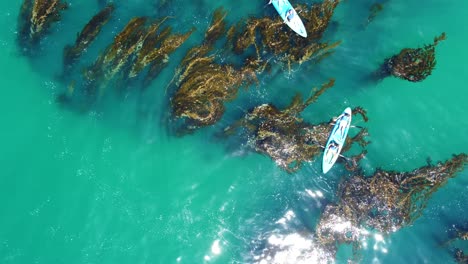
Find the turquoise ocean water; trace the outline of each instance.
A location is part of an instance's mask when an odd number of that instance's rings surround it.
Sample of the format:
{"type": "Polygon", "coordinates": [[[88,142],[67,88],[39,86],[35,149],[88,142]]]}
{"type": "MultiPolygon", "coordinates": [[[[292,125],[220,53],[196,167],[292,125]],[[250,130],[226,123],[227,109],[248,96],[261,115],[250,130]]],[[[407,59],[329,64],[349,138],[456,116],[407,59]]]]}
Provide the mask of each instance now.
{"type": "MultiPolygon", "coordinates": [[[[181,58],[190,47],[198,45],[215,9],[222,6],[229,11],[228,22],[232,23],[248,15],[275,15],[262,1],[172,1],[162,10],[155,9],[157,1],[141,0],[116,1],[116,13],[82,59],[90,63],[123,27],[130,18],[139,15],[158,17],[169,15],[176,17],[169,22],[177,32],[194,26],[198,31],[171,57],[169,65],[144,93],[143,100],[130,95],[123,100],[107,101],[95,111],[83,114],[59,107],[53,98],[68,86],[58,80],[63,46],[74,42],[75,35],[99,9],[97,1],[69,1],[70,7],[43,42],[40,54],[34,58],[22,56],[16,43],[17,22],[21,1],[0,1],[0,70],[2,93],[0,100],[1,127],[0,132],[0,263],[250,263],[262,260],[255,257],[272,234],[287,236],[303,232],[314,232],[315,225],[325,205],[333,200],[339,181],[347,175],[340,164],[325,176],[321,172],[319,158],[292,175],[283,172],[267,157],[227,145],[213,135],[246,110],[260,103],[273,102],[284,107],[297,91],[305,94],[332,76],[337,83],[302,114],[310,122],[327,121],[348,106],[362,106],[367,110],[370,122],[355,121],[369,129],[371,143],[362,165],[369,174],[377,168],[406,171],[425,165],[428,156],[434,161],[445,161],[455,153],[468,152],[467,84],[468,2],[459,0],[389,0],[372,23],[364,27],[372,0],[342,1],[333,18],[334,23],[325,36],[328,41],[342,40],[333,55],[317,65],[306,64],[294,68],[291,73],[276,69],[272,75],[263,77],[260,86],[240,91],[239,98],[228,104],[225,118],[214,127],[203,129],[192,135],[178,138],[170,135],[160,117],[169,111],[164,90],[181,58]],[[429,43],[442,32],[447,32],[447,40],[436,46],[437,65],[431,76],[418,84],[392,78],[371,84],[362,82],[362,77],[376,69],[383,60],[406,47],[417,47],[429,43]]],[[[411,225],[387,236],[369,239],[360,253],[362,263],[452,263],[452,253],[441,245],[454,225],[466,225],[468,221],[468,167],[432,196],[421,217],[411,225]]],[[[297,263],[294,254],[304,254],[298,241],[289,248],[289,263],[297,263]]],[[[344,263],[350,258],[349,247],[343,246],[338,252],[336,263],[344,263]]]]}

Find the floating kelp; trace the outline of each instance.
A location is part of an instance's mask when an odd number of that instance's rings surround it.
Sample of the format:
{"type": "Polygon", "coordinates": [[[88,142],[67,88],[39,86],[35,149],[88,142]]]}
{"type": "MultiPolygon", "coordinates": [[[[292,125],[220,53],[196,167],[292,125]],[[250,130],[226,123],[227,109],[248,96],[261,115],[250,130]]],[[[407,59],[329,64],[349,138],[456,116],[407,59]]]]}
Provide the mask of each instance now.
{"type": "Polygon", "coordinates": [[[174,78],[177,89],[171,101],[174,118],[185,120],[183,126],[179,129],[179,133],[188,133],[200,127],[211,125],[215,123],[220,119],[224,112],[224,102],[231,100],[235,98],[240,87],[255,82],[256,78],[255,70],[250,62],[242,68],[238,69],[232,65],[226,64],[220,64],[215,61],[215,56],[208,53],[212,50],[214,44],[225,32],[225,24],[224,20],[226,13],[223,9],[219,9],[214,12],[211,24],[205,34],[205,40],[201,46],[195,47],[188,51],[176,72],[174,78]]]}
{"type": "Polygon", "coordinates": [[[245,22],[241,22],[229,29],[228,35],[234,51],[239,54],[244,52],[250,47],[254,47],[257,58],[257,60],[266,61],[272,54],[277,59],[290,65],[292,61],[300,64],[311,59],[319,60],[330,54],[330,50],[337,46],[340,42],[332,43],[319,43],[330,21],[334,11],[339,2],[338,0],[325,0],[323,3],[315,4],[311,7],[304,5],[300,5],[296,8],[300,13],[306,27],[308,37],[304,38],[298,35],[288,28],[278,16],[273,19],[269,17],[259,18],[249,18],[245,22]]]}
{"type": "Polygon", "coordinates": [[[144,25],[147,19],[143,17],[138,17],[130,20],[123,30],[115,37],[113,44],[109,46],[103,54],[101,54],[94,64],[85,71],[85,76],[89,83],[87,89],[90,95],[95,96],[97,91],[102,94],[104,88],[106,87],[109,80],[113,79],[116,74],[120,72],[140,46],[145,34],[145,29],[144,25]]]}
{"type": "Polygon", "coordinates": [[[415,48],[417,49],[407,48],[401,50],[399,54],[387,59],[376,74],[377,79],[382,79],[390,75],[413,82],[418,82],[423,80],[429,76],[436,65],[435,52],[435,48],[439,42],[447,38],[444,32],[440,36],[435,38],[433,44],[426,45],[422,48],[415,48]]]}
{"type": "Polygon", "coordinates": [[[172,106],[174,110],[174,116],[178,118],[185,118],[188,131],[204,126],[212,125],[220,119],[224,112],[224,102],[232,100],[236,97],[238,90],[242,85],[253,82],[255,74],[250,68],[245,68],[238,70],[230,65],[221,65],[214,62],[214,56],[208,57],[195,58],[188,63],[182,75],[181,83],[172,101],[172,106]]]}
{"type": "Polygon", "coordinates": [[[444,243],[444,245],[449,245],[457,240],[459,240],[468,241],[468,229],[464,228],[455,227],[455,232],[450,232],[450,235],[449,240],[444,243]]]}
{"type": "MultiPolygon", "coordinates": [[[[468,229],[464,228],[455,227],[455,232],[449,232],[450,236],[449,235],[449,240],[444,243],[443,246],[446,246],[453,247],[453,244],[457,242],[458,241],[467,241],[468,243],[468,229]]],[[[452,247],[454,258],[457,263],[464,264],[468,263],[468,255],[466,255],[462,249],[458,248],[453,249],[452,247]]]]}
{"type": "Polygon", "coordinates": [[[456,259],[457,263],[462,264],[467,264],[468,262],[468,255],[465,254],[463,250],[459,249],[456,249],[455,256],[455,261],[456,259]]]}
{"type": "Polygon", "coordinates": [[[226,11],[221,8],[217,8],[213,14],[213,16],[212,21],[209,27],[206,31],[205,33],[203,45],[206,46],[212,47],[217,40],[226,33],[226,24],[225,20],[227,13],[226,11]]]}
{"type": "MultiPolygon", "coordinates": [[[[85,71],[85,76],[88,81],[87,90],[90,95],[101,94],[109,82],[118,76],[120,86],[124,86],[129,78],[133,78],[140,74],[145,67],[150,65],[161,68],[167,63],[170,54],[176,50],[181,44],[185,42],[192,32],[192,30],[184,34],[171,34],[172,30],[169,26],[161,29],[161,26],[167,18],[157,20],[148,27],[145,26],[148,18],[142,17],[138,17],[130,20],[123,30],[116,36],[113,43],[99,57],[94,64],[85,71]]],[[[153,79],[157,74],[150,69],[148,73],[153,79]]]]}
{"type": "Polygon", "coordinates": [[[72,46],[66,46],[64,50],[64,59],[63,57],[64,68],[74,63],[89,46],[101,31],[102,27],[109,21],[110,17],[114,10],[114,5],[110,4],[103,9],[97,14],[89,21],[78,35],[74,45],[72,46]]]}
{"type": "Polygon", "coordinates": [[[60,21],[61,17],[60,12],[66,9],[68,5],[60,0],[25,0],[21,7],[18,24],[18,40],[19,44],[22,49],[22,52],[30,54],[33,53],[41,38],[46,35],[51,25],[55,22],[60,21]]]}
{"type": "MultiPolygon", "coordinates": [[[[282,110],[271,104],[264,104],[254,108],[241,119],[231,126],[225,129],[224,134],[231,135],[240,129],[241,137],[247,138],[249,146],[253,148],[255,151],[268,156],[275,161],[278,166],[289,172],[293,172],[299,169],[304,162],[308,162],[312,160],[322,152],[322,148],[326,143],[332,128],[330,122],[314,125],[304,122],[300,115],[303,110],[318,99],[318,97],[328,89],[333,86],[335,80],[330,80],[308,98],[307,100],[303,101],[300,95],[296,95],[289,106],[282,110]]],[[[358,142],[362,145],[366,144],[363,138],[366,134],[366,130],[362,130],[357,136],[348,139],[347,143],[348,147],[354,142],[358,142]]],[[[355,112],[362,114],[366,120],[365,113],[362,109],[355,112]]]]}
{"type": "Polygon", "coordinates": [[[370,8],[370,12],[369,16],[367,20],[367,24],[368,23],[372,22],[377,15],[379,13],[383,10],[383,6],[384,7],[382,3],[374,3],[370,8]]]}
{"type": "Polygon", "coordinates": [[[356,242],[368,235],[371,230],[384,234],[390,233],[410,224],[420,216],[431,195],[446,183],[448,179],[455,176],[468,161],[468,155],[460,154],[445,162],[422,167],[409,172],[402,172],[378,170],[369,178],[359,174],[347,179],[339,186],[337,204],[327,205],[316,228],[317,237],[321,244],[332,249],[336,249],[336,243],[351,242],[356,242]]]}
{"type": "Polygon", "coordinates": [[[383,0],[372,4],[369,9],[369,15],[365,24],[365,26],[367,26],[372,22],[373,22],[375,18],[384,8],[384,5],[390,0],[383,0]]]}
{"type": "Polygon", "coordinates": [[[286,29],[280,18],[273,20],[269,18],[251,18],[232,27],[227,31],[228,39],[236,53],[245,53],[246,58],[243,66],[239,68],[229,64],[222,64],[216,63],[214,55],[209,55],[215,42],[226,32],[226,24],[224,20],[226,12],[221,9],[216,10],[213,16],[212,22],[205,34],[205,39],[203,44],[190,50],[183,60],[175,76],[177,90],[172,100],[174,117],[184,119],[184,129],[189,132],[200,127],[214,124],[220,119],[224,112],[224,102],[234,99],[240,86],[251,84],[257,80],[257,74],[268,68],[269,54],[273,54],[277,59],[288,63],[293,62],[301,63],[312,58],[317,59],[323,58],[336,44],[318,43],[324,32],[339,1],[327,0],[320,4],[315,5],[310,8],[302,6],[303,11],[301,15],[306,21],[309,37],[305,39],[286,29]],[[255,47],[255,54],[248,54],[247,49],[251,46],[255,47]]]}
{"type": "Polygon", "coordinates": [[[136,77],[146,66],[151,65],[145,79],[145,86],[147,86],[153,79],[157,77],[159,73],[169,62],[169,55],[173,53],[178,48],[188,39],[194,30],[193,29],[184,34],[171,34],[171,27],[166,27],[157,37],[148,37],[145,41],[130,72],[129,77],[136,77]]]}

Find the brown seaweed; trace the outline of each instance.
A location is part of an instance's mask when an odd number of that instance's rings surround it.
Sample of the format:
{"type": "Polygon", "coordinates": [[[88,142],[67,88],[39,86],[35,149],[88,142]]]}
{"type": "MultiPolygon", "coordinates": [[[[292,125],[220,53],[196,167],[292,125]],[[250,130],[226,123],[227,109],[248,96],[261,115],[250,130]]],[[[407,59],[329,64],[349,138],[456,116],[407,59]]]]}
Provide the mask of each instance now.
{"type": "Polygon", "coordinates": [[[468,255],[465,254],[463,250],[459,249],[456,249],[454,259],[455,257],[455,261],[460,264],[467,264],[468,262],[468,255]]]}
{"type": "Polygon", "coordinates": [[[374,230],[383,234],[394,232],[414,222],[422,213],[431,195],[459,172],[468,161],[468,157],[465,153],[453,156],[450,160],[433,165],[428,165],[409,172],[386,171],[379,169],[370,177],[365,177],[359,173],[345,180],[340,186],[337,194],[338,199],[336,204],[327,205],[316,228],[318,242],[332,250],[336,250],[337,243],[354,243],[368,234],[369,230],[374,230]]]}
{"type": "Polygon", "coordinates": [[[108,22],[115,8],[113,4],[109,4],[97,14],[91,18],[91,20],[86,24],[82,30],[78,35],[74,45],[72,46],[66,46],[64,50],[64,66],[68,66],[74,63],[89,46],[94,40],[101,31],[102,27],[108,22]]]}
{"type": "Polygon", "coordinates": [[[170,35],[172,31],[172,27],[167,27],[160,32],[158,32],[161,26],[169,17],[164,17],[154,23],[149,27],[143,42],[137,56],[135,63],[134,63],[130,72],[129,77],[134,77],[146,66],[156,57],[159,55],[159,45],[161,45],[161,41],[166,39],[170,35]]]}
{"type": "Polygon", "coordinates": [[[61,16],[60,12],[68,8],[69,5],[60,0],[24,0],[20,12],[18,26],[18,42],[24,53],[30,54],[34,52],[41,39],[47,34],[50,28],[53,23],[61,20],[61,16]]]}
{"type": "Polygon", "coordinates": [[[174,76],[175,84],[177,88],[175,94],[172,98],[171,102],[174,118],[184,120],[184,126],[179,129],[179,133],[189,133],[198,128],[214,124],[221,118],[225,110],[224,103],[235,98],[240,87],[256,81],[256,77],[255,70],[250,62],[240,69],[230,64],[220,64],[215,61],[216,55],[208,55],[212,49],[214,44],[225,32],[225,24],[224,19],[226,15],[226,11],[218,9],[214,12],[211,24],[206,31],[204,41],[202,45],[189,50],[182,61],[174,76]]]}
{"type": "Polygon", "coordinates": [[[450,247],[451,251],[453,250],[453,256],[456,262],[461,264],[465,264],[468,263],[468,255],[466,255],[462,249],[458,248],[454,248],[454,251],[453,248],[453,244],[457,241],[468,241],[468,229],[466,228],[460,227],[456,227],[454,224],[455,229],[454,232],[449,232],[450,235],[449,238],[442,246],[446,246],[450,247]]]}
{"type": "Polygon", "coordinates": [[[148,37],[146,37],[142,47],[138,53],[136,60],[129,74],[130,78],[136,77],[146,66],[151,65],[144,82],[148,83],[157,76],[159,72],[169,61],[169,55],[181,46],[190,36],[194,30],[193,28],[185,34],[171,34],[171,27],[167,27],[158,34],[154,35],[156,31],[166,18],[165,18],[160,22],[156,23],[151,26],[148,33],[148,37]]]}
{"type": "MultiPolygon", "coordinates": [[[[184,34],[172,34],[172,30],[169,26],[161,29],[161,26],[167,18],[163,18],[154,22],[148,27],[146,26],[147,18],[143,17],[137,17],[130,20],[123,30],[115,37],[114,41],[85,72],[85,76],[88,81],[87,90],[90,95],[102,94],[103,90],[108,84],[112,80],[118,79],[118,83],[122,86],[132,78],[136,77],[149,65],[153,65],[160,68],[167,63],[170,54],[176,50],[181,44],[185,42],[192,32],[192,30],[184,34]]],[[[156,74],[150,69],[151,78],[154,78],[156,74]]]]}
{"type": "Polygon", "coordinates": [[[386,59],[376,75],[378,79],[382,79],[390,75],[413,82],[418,82],[427,78],[432,72],[436,64],[435,53],[435,48],[439,42],[447,38],[444,32],[440,36],[435,38],[433,43],[420,48],[406,48],[401,50],[399,54],[386,59]]]}
{"type": "Polygon", "coordinates": [[[289,29],[283,22],[280,17],[271,18],[269,17],[257,18],[253,17],[244,22],[240,22],[229,29],[228,35],[234,51],[239,54],[244,52],[250,47],[254,48],[257,60],[264,61],[268,60],[269,54],[273,54],[277,60],[287,64],[289,68],[292,62],[301,64],[309,60],[314,59],[318,61],[330,54],[331,50],[339,44],[339,42],[331,43],[319,43],[330,21],[335,9],[339,2],[338,0],[325,0],[324,2],[310,6],[300,5],[296,8],[300,12],[308,33],[308,38],[301,37],[289,29]]]}
{"type": "Polygon", "coordinates": [[[234,99],[237,94],[238,89],[247,82],[251,83],[251,77],[253,73],[247,68],[239,70],[230,65],[221,65],[214,62],[214,56],[207,57],[195,58],[187,65],[182,75],[180,86],[172,100],[172,106],[174,110],[174,116],[178,118],[186,118],[187,129],[192,130],[204,126],[212,125],[220,119],[224,112],[224,102],[234,99]]]}
{"type": "Polygon", "coordinates": [[[369,15],[365,24],[365,26],[367,26],[371,23],[372,23],[379,13],[383,11],[384,7],[384,5],[390,0],[386,0],[382,1],[375,3],[372,4],[369,9],[369,15]]]}
{"type": "MultiPolygon", "coordinates": [[[[301,167],[303,163],[311,161],[322,152],[322,148],[326,143],[332,127],[330,121],[315,125],[305,122],[300,116],[301,112],[305,110],[309,105],[317,100],[320,95],[333,86],[335,80],[331,80],[327,83],[323,84],[321,88],[315,91],[307,100],[303,101],[299,94],[295,96],[289,106],[281,110],[271,104],[264,104],[256,107],[248,113],[241,119],[224,130],[225,135],[231,135],[240,129],[242,133],[245,133],[244,137],[248,139],[248,144],[257,152],[270,157],[281,168],[289,172],[297,171],[301,167]]],[[[356,137],[348,138],[347,145],[357,142],[363,145],[366,144],[363,138],[367,135],[364,129],[356,137]]],[[[365,116],[365,112],[361,110],[355,112],[365,116]]]]}
{"type": "Polygon", "coordinates": [[[252,18],[238,23],[227,30],[228,42],[235,53],[245,56],[244,65],[240,68],[230,64],[220,64],[216,62],[216,55],[210,55],[214,44],[226,31],[226,24],[224,20],[226,12],[221,9],[216,10],[213,16],[212,22],[205,34],[205,39],[203,44],[190,50],[186,55],[175,75],[177,90],[172,100],[173,114],[175,118],[182,119],[187,133],[197,128],[214,124],[221,118],[224,112],[224,103],[235,98],[240,87],[256,82],[258,74],[269,68],[269,54],[274,55],[277,60],[285,62],[290,66],[291,62],[302,63],[311,59],[319,60],[329,54],[331,49],[339,44],[318,43],[321,38],[339,1],[335,0],[327,0],[320,4],[316,4],[311,7],[301,6],[303,12],[301,16],[305,19],[309,35],[307,39],[302,38],[289,30],[285,30],[285,26],[279,18],[273,19],[268,17],[260,18],[252,18]],[[253,45],[256,54],[248,54],[247,49],[253,45]]]}
{"type": "Polygon", "coordinates": [[[88,95],[95,96],[102,94],[104,88],[107,87],[108,82],[114,78],[117,73],[119,73],[137,49],[145,34],[145,29],[144,25],[147,19],[143,17],[138,17],[130,20],[123,30],[115,37],[113,44],[108,47],[103,54],[100,55],[93,65],[87,68],[84,73],[86,78],[89,82],[87,88],[86,86],[88,95]]]}

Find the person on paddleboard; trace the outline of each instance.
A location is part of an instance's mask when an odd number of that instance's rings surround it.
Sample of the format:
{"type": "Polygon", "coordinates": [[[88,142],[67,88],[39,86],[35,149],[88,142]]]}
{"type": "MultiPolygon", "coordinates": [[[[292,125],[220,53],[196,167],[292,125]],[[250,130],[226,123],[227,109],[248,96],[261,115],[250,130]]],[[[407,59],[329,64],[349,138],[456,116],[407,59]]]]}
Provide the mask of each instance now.
{"type": "Polygon", "coordinates": [[[294,11],[293,9],[289,9],[285,14],[285,16],[289,22],[294,18],[294,11]]]}
{"type": "Polygon", "coordinates": [[[341,119],[339,128],[340,130],[341,136],[344,137],[344,132],[347,126],[348,126],[349,120],[349,114],[347,113],[343,113],[341,119]]]}
{"type": "Polygon", "coordinates": [[[330,157],[329,162],[333,160],[336,154],[337,156],[338,152],[338,144],[333,140],[332,140],[329,145],[328,150],[330,154],[331,152],[331,156],[330,157]]]}
{"type": "Polygon", "coordinates": [[[344,136],[344,132],[346,127],[347,127],[349,120],[349,114],[345,112],[346,113],[341,114],[341,115],[334,119],[335,123],[338,122],[340,122],[338,130],[339,130],[342,137],[344,136]]]}
{"type": "MultiPolygon", "coordinates": [[[[285,16],[289,23],[292,19],[293,19],[295,14],[294,9],[289,9],[285,12],[285,16]]],[[[282,3],[283,0],[270,0],[268,4],[268,5],[273,3],[273,1],[277,1],[279,6],[281,2],[282,3]]]]}

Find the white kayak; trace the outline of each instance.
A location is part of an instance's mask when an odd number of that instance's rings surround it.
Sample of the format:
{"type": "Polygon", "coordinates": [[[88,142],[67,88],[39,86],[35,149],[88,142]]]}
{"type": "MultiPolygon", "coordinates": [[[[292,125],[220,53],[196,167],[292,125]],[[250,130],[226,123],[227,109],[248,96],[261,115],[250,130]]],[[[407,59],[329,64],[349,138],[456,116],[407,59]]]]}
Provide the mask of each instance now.
{"type": "Polygon", "coordinates": [[[301,19],[288,0],[272,0],[271,2],[285,23],[294,31],[301,36],[305,38],[307,37],[307,33],[304,25],[301,19]]]}
{"type": "Polygon", "coordinates": [[[338,158],[346,139],[351,122],[351,117],[352,113],[351,108],[347,107],[343,112],[337,119],[325,147],[323,156],[322,167],[323,173],[327,173],[332,167],[338,158]]]}

